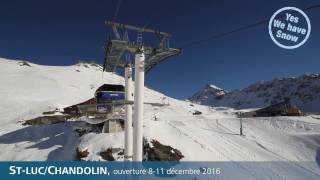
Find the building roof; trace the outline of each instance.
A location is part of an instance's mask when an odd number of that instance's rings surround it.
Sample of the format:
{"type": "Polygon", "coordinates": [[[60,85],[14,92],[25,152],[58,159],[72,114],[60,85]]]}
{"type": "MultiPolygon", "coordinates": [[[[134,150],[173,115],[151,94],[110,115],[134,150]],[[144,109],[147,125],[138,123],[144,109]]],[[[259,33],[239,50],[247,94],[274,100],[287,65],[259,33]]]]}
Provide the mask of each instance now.
{"type": "Polygon", "coordinates": [[[125,89],[123,85],[115,84],[103,84],[103,85],[99,87],[96,91],[96,92],[103,91],[124,91],[125,89]]]}

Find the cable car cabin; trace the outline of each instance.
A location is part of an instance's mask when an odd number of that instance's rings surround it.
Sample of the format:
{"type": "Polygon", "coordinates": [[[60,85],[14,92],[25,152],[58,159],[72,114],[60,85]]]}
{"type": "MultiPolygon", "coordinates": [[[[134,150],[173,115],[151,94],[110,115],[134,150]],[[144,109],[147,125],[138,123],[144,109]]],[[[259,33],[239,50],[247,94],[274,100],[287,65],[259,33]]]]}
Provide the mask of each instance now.
{"type": "Polygon", "coordinates": [[[114,105],[107,103],[110,103],[114,101],[118,101],[125,100],[125,89],[123,85],[108,84],[104,84],[96,90],[95,95],[95,96],[97,103],[97,112],[103,113],[110,112],[114,111],[114,105]]]}

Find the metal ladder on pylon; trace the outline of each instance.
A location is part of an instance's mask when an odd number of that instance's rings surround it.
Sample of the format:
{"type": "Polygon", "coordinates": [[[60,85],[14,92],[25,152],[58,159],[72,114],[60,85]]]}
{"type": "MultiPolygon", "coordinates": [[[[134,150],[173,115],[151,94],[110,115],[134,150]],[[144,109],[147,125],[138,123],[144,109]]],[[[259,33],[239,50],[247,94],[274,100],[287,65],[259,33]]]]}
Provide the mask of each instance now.
{"type": "Polygon", "coordinates": [[[143,40],[142,32],[140,30],[137,34],[137,45],[142,46],[143,40]]]}

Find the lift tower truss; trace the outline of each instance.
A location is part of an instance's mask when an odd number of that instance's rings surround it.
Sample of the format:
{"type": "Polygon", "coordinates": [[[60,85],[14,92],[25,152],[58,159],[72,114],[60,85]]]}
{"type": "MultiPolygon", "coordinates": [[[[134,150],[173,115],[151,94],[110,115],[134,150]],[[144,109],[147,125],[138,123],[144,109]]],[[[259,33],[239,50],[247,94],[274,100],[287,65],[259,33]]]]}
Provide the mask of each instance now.
{"type": "Polygon", "coordinates": [[[128,63],[134,67],[134,62],[129,62],[125,57],[125,55],[130,55],[134,56],[137,52],[143,46],[145,57],[145,72],[147,73],[154,67],[161,62],[173,56],[180,54],[181,50],[169,47],[169,39],[171,35],[167,33],[158,31],[151,29],[113,22],[108,20],[105,25],[111,26],[113,34],[112,37],[108,37],[108,41],[105,47],[105,57],[103,67],[103,71],[114,72],[118,68],[125,68],[128,63]],[[142,43],[142,33],[151,33],[157,36],[159,40],[157,47],[151,45],[147,45],[142,43]],[[136,41],[129,41],[129,31],[136,32],[138,37],[136,41]]]}

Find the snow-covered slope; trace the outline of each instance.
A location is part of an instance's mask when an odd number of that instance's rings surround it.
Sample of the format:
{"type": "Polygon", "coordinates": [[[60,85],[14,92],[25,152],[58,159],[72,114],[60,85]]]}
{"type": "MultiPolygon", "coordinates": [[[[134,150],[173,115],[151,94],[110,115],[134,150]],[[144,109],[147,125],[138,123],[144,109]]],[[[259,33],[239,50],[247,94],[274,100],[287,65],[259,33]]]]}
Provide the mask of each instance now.
{"type": "MultiPolygon", "coordinates": [[[[318,176],[320,172],[318,165],[320,154],[320,121],[318,116],[313,116],[290,118],[252,118],[244,119],[244,136],[239,136],[239,119],[234,115],[235,110],[227,108],[213,108],[171,98],[153,90],[145,88],[145,102],[161,103],[164,96],[169,100],[170,106],[158,106],[150,104],[145,104],[144,121],[144,135],[148,140],[155,139],[163,144],[171,146],[181,151],[184,156],[183,161],[229,161],[235,164],[247,179],[265,178],[270,179],[281,176],[285,179],[299,179],[318,176]],[[298,164],[294,164],[288,169],[280,166],[270,167],[258,175],[250,167],[239,164],[234,161],[313,161],[306,167],[302,167],[298,164]],[[196,111],[201,111],[202,115],[192,115],[196,111]],[[289,171],[300,173],[292,175],[288,174],[289,171]]],[[[85,127],[85,122],[71,121],[50,125],[23,126],[20,121],[39,116],[42,112],[75,104],[92,97],[95,89],[104,83],[123,83],[123,78],[117,75],[109,73],[102,73],[99,66],[84,64],[57,67],[37,65],[32,63],[28,66],[18,61],[0,59],[0,97],[1,101],[0,108],[0,160],[73,160],[77,148],[89,150],[88,160],[102,160],[98,153],[110,147],[117,148],[123,148],[123,132],[108,134],[99,134],[92,132],[81,137],[74,131],[78,126],[85,127]]]]}
{"type": "MultiPolygon", "coordinates": [[[[224,106],[243,109],[246,108],[258,108],[266,106],[282,101],[286,98],[290,99],[292,104],[296,105],[303,110],[309,112],[320,112],[320,74],[308,74],[295,78],[288,78],[276,79],[268,81],[263,81],[253,84],[246,88],[239,91],[232,91],[218,96],[216,92],[218,88],[207,86],[198,92],[189,99],[192,101],[201,104],[205,105],[214,106],[224,106]]],[[[225,91],[219,88],[220,92],[225,92],[225,91]]]]}
{"type": "MultiPolygon", "coordinates": [[[[3,151],[0,154],[0,160],[59,160],[72,159],[76,150],[68,150],[68,147],[62,147],[65,145],[75,146],[79,143],[76,134],[73,130],[77,124],[73,122],[39,127],[22,127],[20,122],[36,117],[41,116],[43,112],[50,111],[58,108],[58,109],[85,101],[93,97],[96,89],[101,85],[105,83],[118,84],[124,84],[124,79],[118,75],[101,71],[101,67],[93,64],[79,64],[71,66],[44,66],[22,61],[16,61],[0,58],[0,102],[0,136],[6,134],[0,138],[0,147],[3,151]]],[[[146,102],[159,102],[164,95],[146,88],[145,93],[146,102]]]]}

